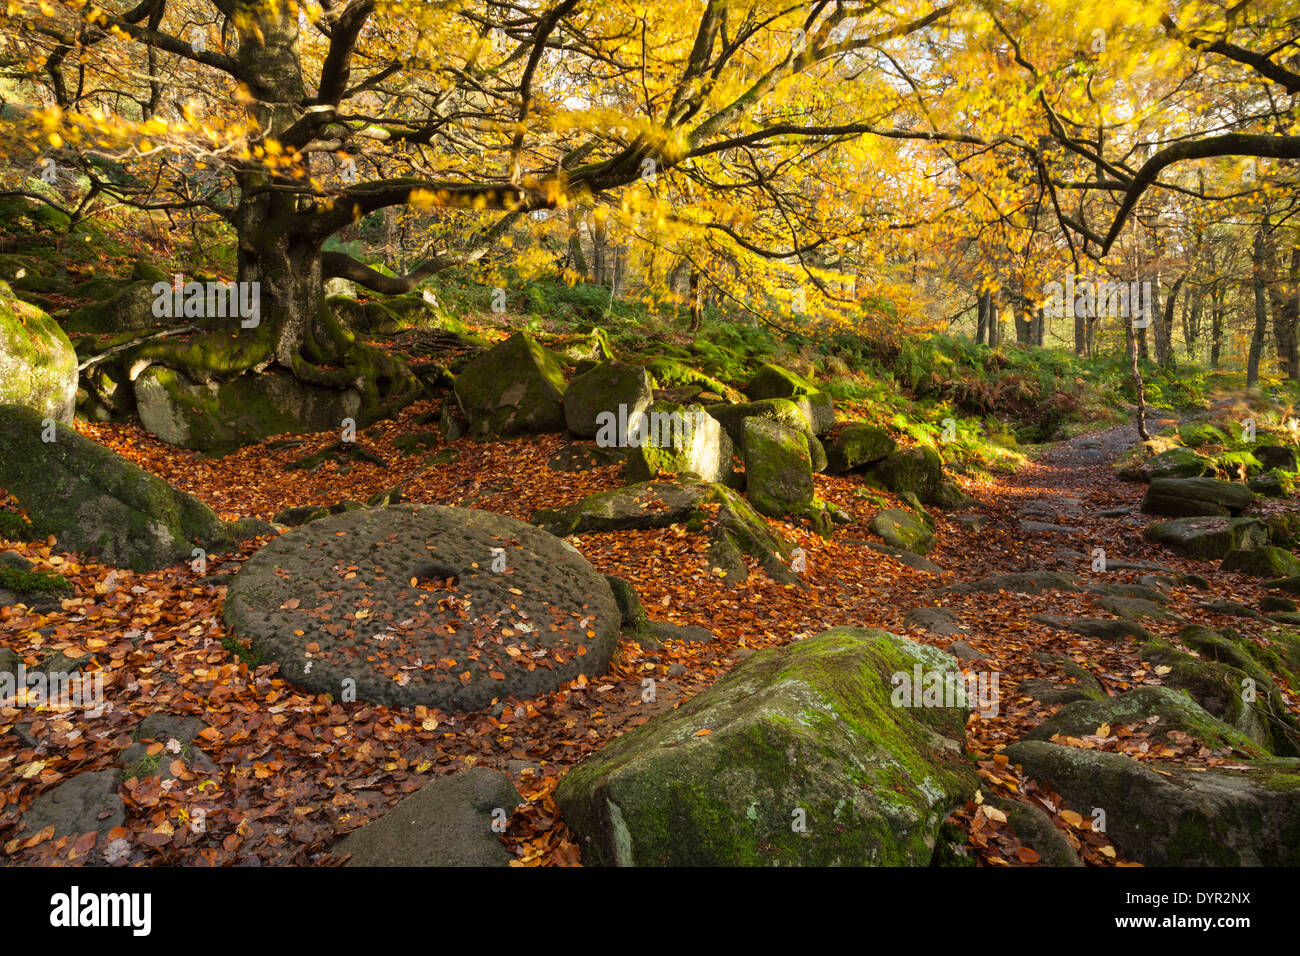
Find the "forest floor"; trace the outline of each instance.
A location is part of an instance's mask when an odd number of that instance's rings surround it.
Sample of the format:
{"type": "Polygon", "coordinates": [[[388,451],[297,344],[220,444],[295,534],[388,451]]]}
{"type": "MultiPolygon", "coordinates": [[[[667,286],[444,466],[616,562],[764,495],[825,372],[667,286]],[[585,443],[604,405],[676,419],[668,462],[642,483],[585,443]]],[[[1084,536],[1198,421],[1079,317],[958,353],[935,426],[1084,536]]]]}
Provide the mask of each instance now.
{"type": "MultiPolygon", "coordinates": [[[[613,738],[699,692],[756,649],[787,643],[838,625],[879,627],[944,648],[953,641],[902,623],[909,609],[943,605],[957,614],[970,631],[960,637],[986,658],[974,667],[999,675],[997,715],[971,715],[966,749],[979,757],[984,793],[1028,801],[1046,810],[1088,864],[1113,865],[1124,861],[1082,808],[1065,807],[1057,795],[1021,777],[997,752],[1058,709],[1017,693],[1021,681],[1051,676],[1053,669],[1030,656],[1043,651],[1065,655],[1087,669],[1112,693],[1160,680],[1128,641],[1089,639],[1031,621],[1034,614],[1110,617],[1091,592],[939,594],[951,584],[1017,571],[1054,570],[1134,584],[1149,568],[1114,569],[1114,562],[1143,562],[1209,579],[1214,599],[1256,604],[1264,589],[1252,578],[1220,572],[1215,563],[1182,559],[1143,541],[1136,507],[1144,486],[1116,481],[1110,462],[1136,439],[1131,425],[1080,436],[1047,449],[1016,475],[985,481],[959,480],[986,520],[979,531],[935,509],[936,541],[928,556],[944,573],[917,571],[864,546],[874,509],[862,499],[862,476],[816,476],[817,493],[857,516],[826,540],[795,524],[777,527],[807,554],[806,590],[774,583],[757,570],[740,586],[727,586],[707,567],[707,539],[682,527],[586,535],[572,540],[599,572],[623,576],[636,588],[652,618],[709,628],[717,641],[649,648],[624,639],[607,673],[528,700],[511,699],[478,713],[455,714],[341,702],[296,689],[278,676],[276,665],[257,665],[221,621],[226,579],[263,541],[245,541],[243,551],[211,561],[203,575],[185,566],[142,574],[105,567],[39,543],[2,545],[71,580],[76,592],[49,614],[12,607],[0,611],[2,641],[30,660],[54,650],[104,669],[107,706],[102,717],[0,708],[0,843],[13,864],[75,863],[231,865],[334,864],[329,846],[438,775],[478,764],[508,772],[529,802],[515,813],[503,838],[521,865],[574,865],[580,856],[555,808],[552,793],[564,770],[613,738]],[[14,839],[19,815],[37,793],[71,774],[114,767],[140,718],[159,711],[199,717],[209,726],[196,742],[218,767],[206,776],[175,763],[176,781],[126,780],[127,823],[99,839],[14,839]],[[1104,548],[1109,570],[1090,570],[1096,548],[1104,548]],[[1062,531],[1025,530],[1025,520],[1058,524],[1062,531]],[[656,680],[655,701],[641,699],[644,677],[656,680]],[[1133,513],[1103,518],[1097,512],[1121,507],[1133,513]]],[[[617,465],[574,474],[550,470],[546,461],[570,441],[555,434],[501,442],[456,441],[457,461],[427,465],[423,455],[401,456],[392,440],[417,429],[411,419],[438,409],[426,401],[358,436],[388,464],[327,465],[310,474],[284,466],[335,439],[330,434],[251,446],[225,458],[206,458],[162,444],[134,425],[77,425],[77,429],[209,504],[226,518],[270,517],[286,506],[363,499],[399,483],[410,501],[475,507],[520,518],[622,484],[617,465]]],[[[971,802],[956,813],[979,863],[1032,866],[1038,856],[1020,843],[999,812],[971,802]]],[[[1228,761],[1190,740],[1152,744],[1139,727],[1109,727],[1080,745],[1207,766],[1228,761]]],[[[1171,587],[1169,609],[1194,622],[1252,633],[1272,622],[1227,618],[1196,607],[1210,595],[1191,587],[1171,587]]],[[[1146,621],[1153,634],[1173,634],[1176,622],[1146,621]]]]}

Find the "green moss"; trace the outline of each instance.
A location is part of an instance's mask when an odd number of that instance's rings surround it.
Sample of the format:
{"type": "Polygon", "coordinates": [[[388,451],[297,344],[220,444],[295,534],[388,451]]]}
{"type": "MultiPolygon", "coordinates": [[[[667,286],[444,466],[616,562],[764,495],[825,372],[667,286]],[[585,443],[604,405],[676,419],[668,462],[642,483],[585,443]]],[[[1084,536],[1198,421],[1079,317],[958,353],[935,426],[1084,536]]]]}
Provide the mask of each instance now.
{"type": "Polygon", "coordinates": [[[29,571],[6,565],[0,564],[0,588],[20,593],[72,593],[72,586],[61,574],[29,571]]]}
{"type": "Polygon", "coordinates": [[[32,524],[24,516],[8,511],[0,511],[0,538],[26,543],[31,541],[40,536],[32,524]]]}
{"type": "Polygon", "coordinates": [[[964,737],[964,708],[920,708],[903,711],[890,705],[890,675],[899,670],[910,674],[913,666],[956,669],[947,656],[878,631],[842,628],[782,649],[760,651],[704,694],[626,734],[565,774],[558,796],[567,821],[580,835],[598,830],[610,839],[583,840],[589,862],[685,865],[801,864],[806,865],[927,865],[933,853],[933,835],[946,815],[974,789],[972,765],[957,754],[935,746],[935,731],[957,741],[964,737]],[[807,832],[795,831],[796,810],[806,816],[807,832]],[[696,736],[700,726],[714,730],[710,738],[696,736]]]}
{"type": "Polygon", "coordinates": [[[1213,445],[1228,446],[1229,438],[1224,432],[1210,424],[1202,422],[1190,422],[1179,425],[1179,438],[1187,448],[1197,448],[1207,445],[1213,445]]]}
{"type": "Polygon", "coordinates": [[[671,387],[698,386],[709,392],[725,397],[730,401],[744,401],[744,396],[720,381],[681,362],[666,358],[655,358],[645,365],[647,370],[659,387],[671,387]]]}
{"type": "Polygon", "coordinates": [[[160,751],[154,754],[146,754],[124,768],[123,772],[126,779],[134,778],[144,780],[158,775],[161,769],[165,751],[160,751]]]}
{"type": "Polygon", "coordinates": [[[1288,551],[1281,548],[1267,546],[1249,549],[1240,549],[1229,552],[1222,561],[1221,569],[1271,579],[1300,574],[1300,562],[1288,551]]]}
{"type": "Polygon", "coordinates": [[[1224,843],[1219,832],[1225,822],[1221,820],[1208,820],[1202,813],[1184,813],[1179,817],[1178,828],[1169,840],[1169,855],[1171,860],[1196,860],[1200,865],[1221,866],[1239,866],[1241,861],[1239,855],[1224,843]]]}
{"type": "Polygon", "coordinates": [[[245,664],[251,669],[255,669],[264,662],[251,646],[246,646],[233,634],[227,633],[222,640],[222,647],[245,664]]]}
{"type": "Polygon", "coordinates": [[[763,364],[747,385],[746,391],[751,399],[756,400],[775,398],[789,398],[793,396],[810,394],[818,390],[817,385],[805,377],[776,364],[763,364]]]}

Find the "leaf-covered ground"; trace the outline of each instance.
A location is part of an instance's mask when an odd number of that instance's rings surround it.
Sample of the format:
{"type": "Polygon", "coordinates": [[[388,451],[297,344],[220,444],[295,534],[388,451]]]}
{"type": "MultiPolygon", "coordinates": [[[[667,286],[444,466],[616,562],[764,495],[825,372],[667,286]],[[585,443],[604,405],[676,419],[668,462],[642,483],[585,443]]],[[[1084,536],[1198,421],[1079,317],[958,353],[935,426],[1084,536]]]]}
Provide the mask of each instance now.
{"type": "MultiPolygon", "coordinates": [[[[996,752],[1057,709],[1016,694],[1021,680],[1054,675],[1029,655],[1045,650],[1070,656],[1113,692],[1160,680],[1127,642],[1089,639],[1033,623],[1030,614],[1109,616],[1089,593],[929,595],[934,589],[999,573],[1046,568],[1088,573],[1088,563],[1056,553],[1105,551],[1109,560],[1150,561],[1212,579],[1214,599],[1256,604],[1263,591],[1256,581],[1166,553],[1142,541],[1140,517],[1097,518],[1096,510],[1137,503],[1142,487],[1115,481],[1108,463],[1129,437],[1114,428],[1093,436],[1101,455],[1074,440],[999,483],[962,483],[989,521],[978,533],[936,509],[936,545],[928,557],[948,573],[936,578],[853,542],[873,539],[865,526],[877,509],[863,495],[860,476],[816,476],[817,492],[859,517],[828,541],[795,524],[780,529],[807,552],[806,590],[775,584],[757,570],[740,587],[728,587],[707,567],[707,539],[684,528],[588,535],[573,540],[598,570],[630,580],[653,618],[712,629],[718,641],[650,649],[625,639],[607,673],[529,700],[508,699],[473,715],[344,703],[294,689],[269,665],[258,665],[222,624],[222,582],[260,543],[210,562],[202,576],[185,566],[147,574],[116,570],[34,543],[6,542],[44,570],[64,574],[76,588],[56,612],[0,609],[0,642],[17,650],[32,668],[53,650],[103,670],[108,707],[100,718],[11,707],[0,711],[0,846],[16,864],[84,863],[93,856],[118,864],[334,864],[329,845],[437,776],[477,764],[509,772],[529,802],[514,815],[505,839],[520,865],[574,865],[580,857],[555,809],[551,793],[565,769],[602,744],[707,687],[756,648],[783,644],[840,624],[882,627],[944,648],[951,640],[904,627],[903,616],[914,607],[942,604],[957,612],[972,632],[963,638],[988,658],[979,668],[1000,671],[1000,708],[996,717],[971,716],[967,748],[979,756],[985,794],[1027,800],[1047,810],[1088,864],[1111,865],[1124,862],[1104,834],[1092,831],[1087,813],[1021,776],[996,752]],[[99,839],[14,838],[20,813],[37,794],[72,774],[114,766],[140,719],[157,711],[197,716],[210,726],[196,742],[217,764],[219,773],[196,773],[174,760],[175,781],[127,780],[127,824],[99,839]],[[1079,531],[1033,534],[1020,528],[1027,502],[1081,501],[1059,520],[1079,531]],[[656,700],[641,700],[645,677],[656,679],[656,700]]],[[[387,464],[328,462],[312,473],[285,467],[337,438],[324,434],[250,447],[226,458],[208,459],[164,445],[134,426],[80,424],[78,429],[213,506],[225,518],[270,517],[286,506],[364,499],[400,483],[409,501],[479,507],[519,518],[621,484],[617,465],[579,474],[551,471],[546,461],[569,441],[555,434],[506,442],[457,441],[454,462],[426,463],[447,446],[430,432],[429,446],[405,457],[392,444],[400,436],[430,429],[413,421],[438,409],[424,402],[357,437],[387,464]]],[[[1233,760],[1187,737],[1152,743],[1142,725],[1103,727],[1077,745],[1208,766],[1233,760]]],[[[1020,843],[997,808],[975,801],[956,814],[980,863],[1032,866],[1038,857],[1020,843]]],[[[1192,621],[1265,635],[1268,622],[1224,618],[1196,607],[1207,593],[1179,587],[1169,608],[1192,621]]],[[[1109,570],[1104,580],[1136,582],[1142,570],[1109,570]]],[[[1175,622],[1146,621],[1153,634],[1171,634],[1175,622]]],[[[1293,707],[1300,689],[1283,687],[1293,707]]]]}

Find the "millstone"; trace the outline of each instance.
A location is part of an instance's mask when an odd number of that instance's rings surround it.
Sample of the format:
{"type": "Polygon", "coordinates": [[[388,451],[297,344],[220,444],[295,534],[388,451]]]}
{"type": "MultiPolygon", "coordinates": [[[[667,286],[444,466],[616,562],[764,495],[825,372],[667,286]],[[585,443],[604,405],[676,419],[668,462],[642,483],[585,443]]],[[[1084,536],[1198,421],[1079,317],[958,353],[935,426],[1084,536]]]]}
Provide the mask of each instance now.
{"type": "Polygon", "coordinates": [[[620,613],[607,581],[569,544],[522,521],[473,509],[405,504],[332,515],[286,533],[250,558],[228,586],[224,619],[263,659],[279,662],[284,679],[315,692],[339,695],[352,687],[358,700],[402,706],[424,705],[447,711],[475,710],[509,696],[525,698],[558,687],[582,674],[597,675],[605,670],[619,637],[620,613]]]}

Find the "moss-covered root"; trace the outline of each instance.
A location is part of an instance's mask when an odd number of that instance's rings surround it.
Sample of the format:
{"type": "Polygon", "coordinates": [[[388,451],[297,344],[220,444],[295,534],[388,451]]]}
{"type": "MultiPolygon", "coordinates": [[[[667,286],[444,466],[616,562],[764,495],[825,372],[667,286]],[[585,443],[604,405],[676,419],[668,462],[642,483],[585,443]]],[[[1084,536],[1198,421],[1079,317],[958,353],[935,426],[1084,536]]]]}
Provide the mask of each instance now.
{"type": "Polygon", "coordinates": [[[425,388],[406,363],[356,339],[327,305],[321,304],[316,321],[309,329],[300,352],[291,358],[290,369],[297,378],[307,383],[335,387],[354,387],[361,393],[362,401],[357,421],[363,427],[380,419],[394,415],[421,395],[425,388]]]}

